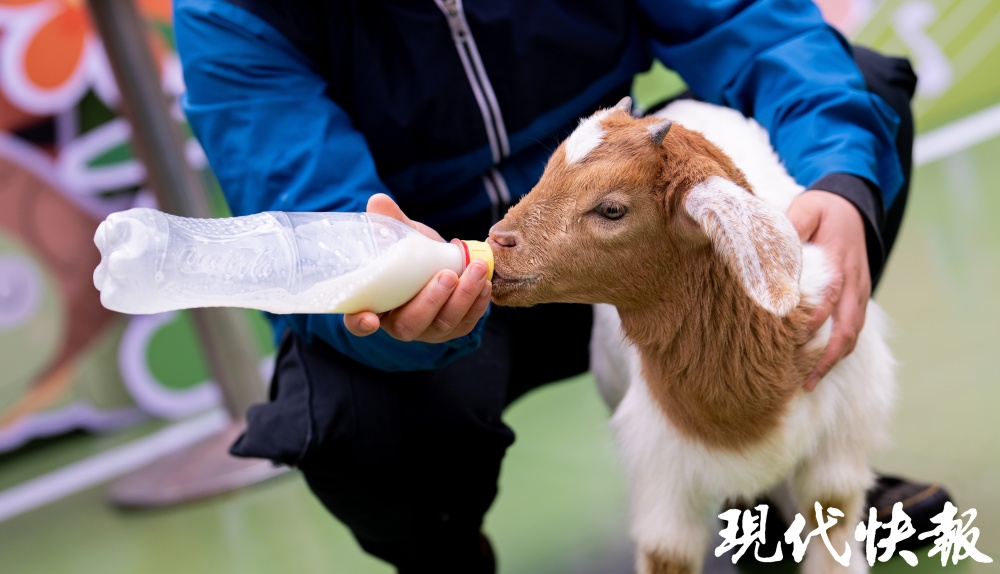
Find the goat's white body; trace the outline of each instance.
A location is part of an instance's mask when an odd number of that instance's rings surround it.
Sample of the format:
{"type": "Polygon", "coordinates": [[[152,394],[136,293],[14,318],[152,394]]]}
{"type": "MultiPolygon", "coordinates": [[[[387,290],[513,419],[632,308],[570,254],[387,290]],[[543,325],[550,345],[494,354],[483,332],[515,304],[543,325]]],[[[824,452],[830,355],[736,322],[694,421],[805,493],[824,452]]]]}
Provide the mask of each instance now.
{"type": "MultiPolygon", "coordinates": [[[[605,401],[614,409],[612,422],[618,449],[630,479],[631,530],[641,558],[645,552],[667,556],[700,565],[712,532],[718,532],[718,516],[725,500],[740,497],[749,500],[787,482],[798,507],[784,510],[787,520],[797,512],[806,513],[815,500],[843,500],[848,526],[833,544],[842,553],[846,543],[851,547],[850,572],[867,572],[865,556],[853,535],[862,508],[864,492],[871,483],[870,455],[886,441],[888,420],[894,400],[894,361],[886,343],[887,321],[879,306],[869,301],[865,324],[852,354],[838,363],[811,394],[803,391],[795,397],[780,424],[765,439],[742,451],[720,450],[683,436],[653,399],[642,377],[637,350],[622,336],[617,311],[610,305],[596,305],[592,346],[592,367],[605,401]]],[[[678,101],[656,114],[702,133],[729,155],[745,174],[759,197],[784,212],[803,188],[790,177],[770,145],[766,131],[734,110],[693,101],[678,101]]],[[[820,303],[831,276],[821,249],[807,244],[803,250],[802,274],[799,285],[803,302],[820,303]]],[[[844,571],[818,539],[808,546],[803,567],[806,573],[844,571]]],[[[831,325],[828,320],[809,345],[824,346],[829,336],[831,325]]]]}

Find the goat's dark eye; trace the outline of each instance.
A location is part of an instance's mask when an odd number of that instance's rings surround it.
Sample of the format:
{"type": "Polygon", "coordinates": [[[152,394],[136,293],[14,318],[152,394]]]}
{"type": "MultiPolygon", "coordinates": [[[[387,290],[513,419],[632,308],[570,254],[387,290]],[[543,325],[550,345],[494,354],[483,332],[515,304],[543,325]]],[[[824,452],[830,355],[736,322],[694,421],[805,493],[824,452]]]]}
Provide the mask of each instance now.
{"type": "Polygon", "coordinates": [[[611,220],[617,220],[622,218],[626,214],[627,210],[624,204],[613,202],[601,202],[595,209],[596,213],[605,218],[611,220]]]}

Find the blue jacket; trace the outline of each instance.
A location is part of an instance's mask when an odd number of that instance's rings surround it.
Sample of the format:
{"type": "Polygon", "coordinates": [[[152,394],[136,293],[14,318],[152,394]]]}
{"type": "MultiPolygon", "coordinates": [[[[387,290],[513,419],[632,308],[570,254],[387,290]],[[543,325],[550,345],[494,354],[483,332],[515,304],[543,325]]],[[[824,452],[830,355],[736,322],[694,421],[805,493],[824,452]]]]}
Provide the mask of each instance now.
{"type": "MultiPolygon", "coordinates": [[[[305,0],[176,0],[174,25],[187,91],[181,102],[235,216],[263,211],[364,211],[368,197],[377,192],[390,193],[410,217],[433,226],[446,238],[481,239],[506,207],[528,192],[539,177],[549,154],[575,127],[577,120],[628,95],[634,75],[649,69],[654,57],[679,73],[698,98],[739,109],[765,126],[791,173],[802,185],[833,191],[846,176],[882,193],[878,205],[888,207],[904,180],[893,143],[899,118],[882,100],[868,92],[845,39],[826,23],[810,0],[561,0],[408,0],[368,0],[332,2],[305,0]]],[[[306,338],[317,337],[361,362],[386,370],[431,369],[477,348],[483,323],[468,336],[438,345],[398,342],[382,332],[361,339],[346,332],[340,315],[270,316],[278,333],[288,326],[306,338]]]]}

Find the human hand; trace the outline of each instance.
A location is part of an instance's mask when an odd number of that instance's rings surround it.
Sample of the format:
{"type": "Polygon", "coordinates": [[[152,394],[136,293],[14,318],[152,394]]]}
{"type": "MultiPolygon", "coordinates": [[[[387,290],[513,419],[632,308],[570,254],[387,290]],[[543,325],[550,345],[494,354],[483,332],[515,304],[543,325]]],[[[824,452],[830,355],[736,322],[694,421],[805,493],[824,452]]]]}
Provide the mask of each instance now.
{"type": "Polygon", "coordinates": [[[861,214],[853,204],[839,195],[821,190],[809,190],[798,196],[792,203],[787,213],[802,241],[816,244],[823,248],[833,272],[833,276],[823,303],[814,311],[809,323],[810,337],[832,316],[833,329],[823,354],[806,379],[804,386],[807,391],[812,391],[822,377],[826,375],[838,361],[852,352],[864,323],[867,305],[872,289],[868,264],[864,225],[861,214]]]}
{"type": "MultiPolygon", "coordinates": [[[[441,270],[409,302],[393,310],[378,314],[366,311],[344,315],[344,323],[349,332],[356,336],[367,336],[381,328],[394,338],[404,341],[421,341],[431,343],[438,343],[457,338],[468,334],[487,310],[490,300],[491,282],[485,278],[489,270],[486,262],[477,259],[471,262],[459,277],[453,270],[441,270]]],[[[371,197],[367,205],[367,212],[389,216],[404,223],[435,240],[445,241],[438,233],[424,224],[410,220],[390,197],[384,194],[377,194],[371,197]]]]}

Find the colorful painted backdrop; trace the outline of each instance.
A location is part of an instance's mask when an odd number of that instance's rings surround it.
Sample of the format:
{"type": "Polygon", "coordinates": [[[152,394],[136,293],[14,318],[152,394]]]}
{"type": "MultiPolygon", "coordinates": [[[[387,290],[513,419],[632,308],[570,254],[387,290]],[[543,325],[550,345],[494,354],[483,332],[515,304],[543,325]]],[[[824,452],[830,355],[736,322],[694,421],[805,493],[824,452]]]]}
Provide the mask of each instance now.
{"type": "MultiPolygon", "coordinates": [[[[156,205],[152,193],[145,186],[144,169],[130,148],[130,126],[119,114],[121,99],[107,58],[83,2],[68,0],[0,0],[0,366],[0,452],[11,450],[33,438],[78,429],[101,431],[128,426],[148,417],[180,418],[219,404],[219,392],[209,378],[185,313],[130,317],[104,310],[91,280],[99,256],[92,240],[97,224],[111,212],[139,205],[156,205]]],[[[182,131],[188,136],[185,150],[191,164],[203,173],[220,215],[225,211],[199,145],[190,136],[176,101],[184,86],[173,42],[170,0],[139,0],[137,4],[146,20],[148,40],[159,67],[160,82],[182,131]]],[[[253,312],[264,370],[270,350],[266,324],[253,312]]]]}

